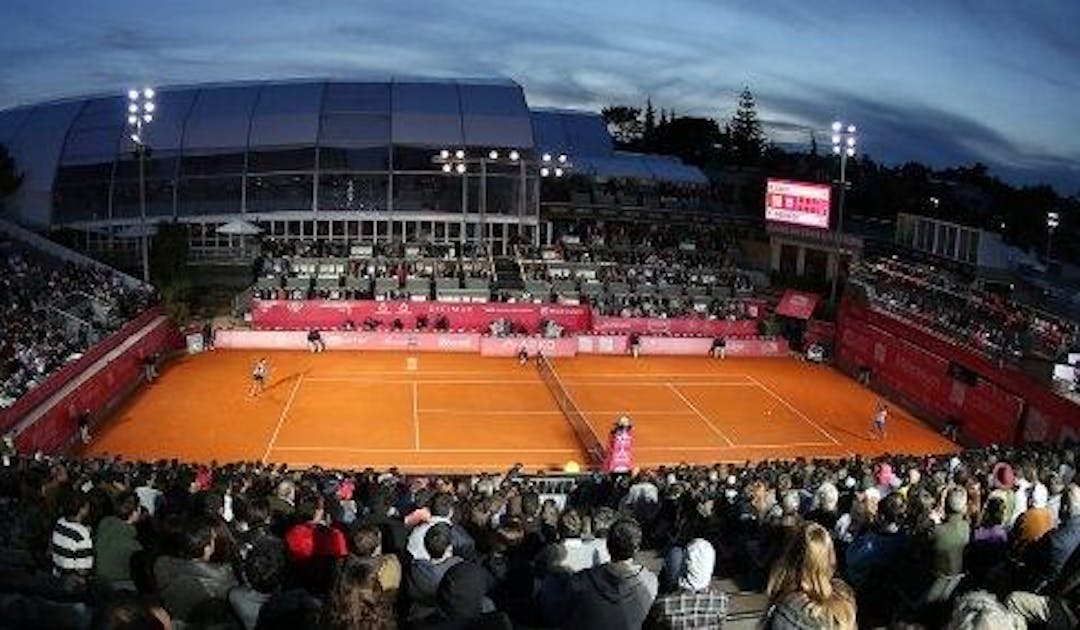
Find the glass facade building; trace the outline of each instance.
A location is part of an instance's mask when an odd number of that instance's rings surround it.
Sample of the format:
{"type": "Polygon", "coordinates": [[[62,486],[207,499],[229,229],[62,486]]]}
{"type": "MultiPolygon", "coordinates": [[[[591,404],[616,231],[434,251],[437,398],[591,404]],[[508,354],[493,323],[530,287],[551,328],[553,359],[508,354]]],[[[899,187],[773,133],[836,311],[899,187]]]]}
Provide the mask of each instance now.
{"type": "MultiPolygon", "coordinates": [[[[509,80],[390,80],[380,81],[307,81],[212,84],[157,89],[155,118],[144,134],[150,152],[145,169],[147,215],[151,221],[176,221],[213,226],[239,218],[265,226],[271,234],[284,224],[287,237],[296,234],[289,226],[301,221],[300,234],[382,239],[422,232],[432,239],[506,238],[512,230],[534,234],[539,222],[539,163],[544,152],[572,154],[575,171],[586,175],[653,178],[693,182],[705,181],[700,171],[666,157],[618,154],[599,114],[529,109],[521,86],[509,80]],[[443,149],[466,151],[467,171],[446,173],[433,158],[443,149]],[[521,158],[513,164],[505,158],[514,149],[521,158]],[[500,159],[486,159],[492,150],[499,151],[500,159]]],[[[18,220],[29,227],[119,230],[140,221],[138,166],[126,126],[126,98],[120,94],[26,106],[0,111],[0,143],[8,147],[26,178],[13,203],[18,220]]]]}

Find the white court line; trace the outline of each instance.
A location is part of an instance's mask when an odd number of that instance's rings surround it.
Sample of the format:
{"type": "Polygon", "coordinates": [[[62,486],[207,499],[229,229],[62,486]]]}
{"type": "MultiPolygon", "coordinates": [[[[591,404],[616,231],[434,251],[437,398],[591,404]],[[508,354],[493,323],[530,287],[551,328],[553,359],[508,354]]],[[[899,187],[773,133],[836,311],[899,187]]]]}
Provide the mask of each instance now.
{"type": "Polygon", "coordinates": [[[771,444],[743,444],[728,446],[694,446],[680,447],[674,446],[652,447],[634,447],[634,451],[661,451],[665,452],[674,451],[706,451],[721,450],[744,449],[782,449],[792,447],[831,447],[836,445],[830,442],[795,442],[793,443],[771,444]]]}
{"type": "Polygon", "coordinates": [[[273,451],[312,451],[321,452],[330,451],[334,452],[365,453],[409,454],[424,453],[432,453],[451,454],[455,453],[472,454],[537,453],[556,453],[579,452],[579,449],[465,449],[426,448],[419,451],[412,449],[355,448],[324,446],[300,447],[296,446],[273,447],[273,451]]]}
{"type": "MultiPolygon", "coordinates": [[[[529,410],[518,411],[510,410],[503,411],[497,410],[477,410],[479,411],[456,409],[420,409],[419,413],[436,413],[448,415],[508,415],[538,416],[547,415],[562,416],[562,412],[557,410],[553,411],[529,410]]],[[[626,409],[618,410],[579,410],[584,414],[628,414],[636,416],[667,416],[694,415],[689,412],[645,411],[630,411],[626,409]]]]}
{"type": "Polygon", "coordinates": [[[747,376],[752,380],[760,387],[770,395],[821,433],[832,441],[836,446],[842,444],[830,433],[795,407],[764,384],[751,376],[747,376]]]}
{"type": "Polygon", "coordinates": [[[458,379],[447,380],[443,379],[430,379],[416,378],[406,379],[366,378],[344,377],[311,377],[305,380],[309,382],[330,382],[363,384],[368,385],[401,384],[419,383],[424,384],[505,384],[542,386],[544,382],[537,380],[490,379],[482,380],[458,379]]]}
{"type": "MultiPolygon", "coordinates": [[[[308,382],[352,383],[367,385],[400,384],[410,384],[416,382],[423,384],[472,384],[495,385],[530,385],[535,386],[544,385],[541,380],[491,379],[480,380],[476,379],[403,379],[336,377],[310,377],[304,380],[308,382]]],[[[563,381],[564,385],[572,387],[666,387],[671,381],[655,381],[605,382],[583,381],[563,381]]],[[[748,382],[680,382],[679,385],[692,386],[727,387],[756,387],[756,384],[748,382]]]]}
{"type": "Polygon", "coordinates": [[[413,396],[413,412],[414,434],[415,438],[414,445],[414,450],[419,451],[420,449],[420,429],[418,395],[418,384],[413,382],[412,392],[413,396]]]}
{"type": "Polygon", "coordinates": [[[703,414],[698,409],[688,398],[679,391],[675,385],[668,383],[668,388],[688,407],[717,435],[723,439],[730,446],[734,446],[733,441],[723,433],[703,414]]]}
{"type": "Polygon", "coordinates": [[[262,463],[265,464],[270,452],[274,449],[274,445],[285,420],[288,412],[292,405],[303,378],[305,376],[301,373],[298,377],[285,406],[282,411],[274,431],[262,458],[262,463]]]}
{"type": "MultiPolygon", "coordinates": [[[[505,372],[483,371],[462,371],[430,370],[408,371],[403,370],[383,371],[371,370],[373,371],[337,372],[327,372],[325,376],[338,377],[402,375],[400,376],[416,375],[463,376],[505,376],[505,372]]],[[[688,377],[713,378],[719,376],[727,376],[750,379],[748,375],[740,373],[719,373],[712,372],[678,373],[663,373],[659,372],[641,373],[629,373],[625,372],[609,373],[588,373],[580,376],[603,378],[628,378],[633,379],[652,378],[688,377]]]]}

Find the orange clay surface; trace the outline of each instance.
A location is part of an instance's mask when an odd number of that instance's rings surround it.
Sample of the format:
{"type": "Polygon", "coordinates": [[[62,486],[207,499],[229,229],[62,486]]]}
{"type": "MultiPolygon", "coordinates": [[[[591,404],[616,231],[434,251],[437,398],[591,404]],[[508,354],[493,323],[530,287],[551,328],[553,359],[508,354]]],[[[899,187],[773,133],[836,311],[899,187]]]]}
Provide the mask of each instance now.
{"type": "MultiPolygon", "coordinates": [[[[583,450],[533,363],[521,367],[515,359],[443,354],[215,351],[170,362],[156,382],[141,389],[99,428],[84,453],[91,455],[119,454],[131,459],[177,458],[189,461],[259,461],[333,467],[397,467],[408,470],[447,471],[501,470],[519,461],[529,470],[560,468],[569,460],[585,463],[583,450]],[[265,392],[249,398],[252,367],[259,356],[268,356],[271,369],[265,392]]],[[[648,357],[580,357],[553,361],[572,398],[606,447],[606,434],[620,414],[630,415],[635,425],[635,464],[642,466],[688,462],[739,461],[799,457],[833,457],[887,452],[936,453],[951,451],[954,446],[899,407],[891,404],[886,440],[870,439],[871,420],[878,398],[834,369],[786,359],[728,359],[648,357]]]]}

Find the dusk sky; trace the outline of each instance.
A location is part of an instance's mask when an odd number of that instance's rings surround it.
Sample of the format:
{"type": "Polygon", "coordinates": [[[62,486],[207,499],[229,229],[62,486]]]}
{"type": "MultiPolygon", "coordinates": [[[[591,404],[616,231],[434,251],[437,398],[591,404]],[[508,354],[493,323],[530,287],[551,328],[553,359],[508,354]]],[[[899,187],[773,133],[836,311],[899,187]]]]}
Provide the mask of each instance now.
{"type": "Polygon", "coordinates": [[[150,2],[13,0],[0,4],[0,108],[46,99],[123,90],[134,83],[156,85],[244,79],[320,77],[375,78],[388,76],[509,77],[523,85],[529,104],[595,109],[611,103],[643,103],[649,95],[657,107],[675,108],[676,113],[728,118],[743,85],[754,90],[771,139],[782,143],[807,142],[812,128],[827,150],[827,127],[835,116],[859,125],[861,149],[889,163],[918,160],[937,166],[983,161],[1007,180],[1018,183],[1050,182],[1069,195],[1080,191],[1080,4],[1074,0],[942,0],[922,2],[857,2],[853,0],[654,0],[578,0],[574,2],[359,0],[340,2],[219,0],[150,2]]]}

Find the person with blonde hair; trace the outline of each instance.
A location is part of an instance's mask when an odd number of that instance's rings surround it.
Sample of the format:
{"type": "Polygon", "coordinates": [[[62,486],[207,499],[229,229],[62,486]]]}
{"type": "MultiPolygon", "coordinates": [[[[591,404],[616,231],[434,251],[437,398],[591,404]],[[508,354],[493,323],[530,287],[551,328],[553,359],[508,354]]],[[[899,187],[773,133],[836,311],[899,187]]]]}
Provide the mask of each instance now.
{"type": "Polygon", "coordinates": [[[810,522],[793,533],[785,545],[783,552],[771,568],[766,590],[769,600],[769,611],[764,624],[764,628],[801,628],[852,629],[856,627],[856,607],[854,595],[849,586],[835,575],[836,557],[833,542],[829,532],[818,523],[810,522]]]}

